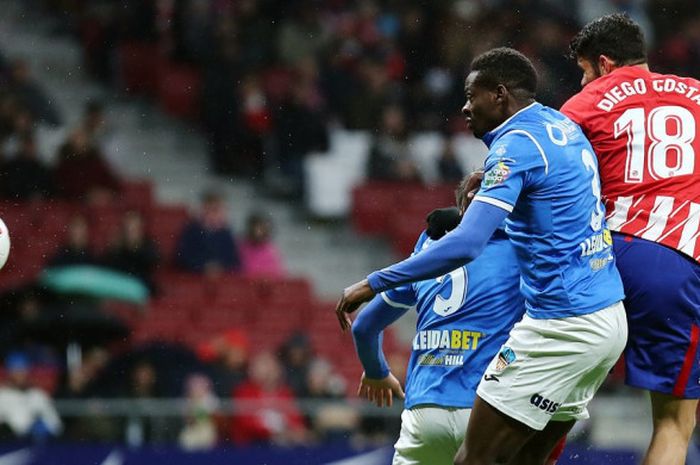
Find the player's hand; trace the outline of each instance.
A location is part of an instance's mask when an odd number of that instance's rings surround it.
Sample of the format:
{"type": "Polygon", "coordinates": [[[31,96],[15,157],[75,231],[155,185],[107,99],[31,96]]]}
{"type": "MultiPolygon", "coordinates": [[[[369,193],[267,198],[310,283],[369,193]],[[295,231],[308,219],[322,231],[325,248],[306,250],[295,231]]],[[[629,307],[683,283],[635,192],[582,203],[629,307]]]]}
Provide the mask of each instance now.
{"type": "Polygon", "coordinates": [[[464,213],[471,202],[478,192],[482,181],[484,176],[484,170],[477,170],[468,175],[468,180],[466,181],[465,192],[465,196],[461,201],[459,207],[462,213],[464,213]]]}
{"type": "Polygon", "coordinates": [[[376,295],[370,286],[368,280],[365,279],[344,289],[343,294],[336,307],[336,314],[342,330],[344,332],[350,328],[352,323],[348,314],[355,312],[361,304],[370,300],[376,295]]]}
{"type": "Polygon", "coordinates": [[[386,377],[380,380],[367,378],[363,372],[358,390],[358,396],[366,399],[373,403],[379,407],[391,407],[393,404],[393,397],[395,396],[401,399],[405,398],[404,392],[397,378],[391,373],[386,377]]]}

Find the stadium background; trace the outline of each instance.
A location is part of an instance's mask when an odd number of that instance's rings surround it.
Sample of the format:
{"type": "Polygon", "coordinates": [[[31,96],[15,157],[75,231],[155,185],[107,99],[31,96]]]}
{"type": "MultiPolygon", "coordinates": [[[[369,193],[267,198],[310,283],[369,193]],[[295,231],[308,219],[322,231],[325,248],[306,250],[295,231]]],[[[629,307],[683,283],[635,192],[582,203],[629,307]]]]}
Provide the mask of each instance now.
{"type": "MultiPolygon", "coordinates": [[[[0,375],[0,462],[13,464],[268,463],[388,463],[401,409],[378,410],[353,398],[361,371],[349,336],[340,334],[331,309],[343,286],[409,252],[429,210],[452,203],[452,189],[463,174],[480,165],[485,149],[466,132],[460,113],[464,72],[471,57],[496,45],[512,45],[533,58],[541,77],[539,100],[556,108],[577,89],[581,74],[566,56],[567,39],[587,20],[614,11],[626,11],[643,26],[650,44],[650,61],[656,70],[698,77],[700,69],[700,11],[694,1],[614,0],[351,1],[347,0],[0,0],[0,215],[9,226],[13,244],[9,264],[0,273],[0,354],[4,362],[0,375]],[[16,402],[29,391],[33,400],[16,402]]],[[[645,398],[623,386],[621,370],[615,369],[592,407],[592,420],[577,426],[562,463],[634,463],[650,432],[645,398]]],[[[388,333],[384,344],[394,370],[402,377],[414,322],[408,317],[388,333]]],[[[700,463],[695,446],[687,463],[700,463]]]]}

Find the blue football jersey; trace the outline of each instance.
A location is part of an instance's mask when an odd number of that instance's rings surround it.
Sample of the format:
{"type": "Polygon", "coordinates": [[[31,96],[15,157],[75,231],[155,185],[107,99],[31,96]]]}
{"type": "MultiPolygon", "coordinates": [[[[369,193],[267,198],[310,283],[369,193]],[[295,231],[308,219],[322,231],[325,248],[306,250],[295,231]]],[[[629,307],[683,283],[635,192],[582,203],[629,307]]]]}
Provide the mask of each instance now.
{"type": "Polygon", "coordinates": [[[533,102],[484,136],[483,140],[489,148],[481,189],[475,199],[510,211],[506,224],[506,230],[516,250],[522,276],[521,289],[525,297],[528,315],[534,318],[557,318],[587,314],[609,306],[623,298],[623,288],[613,255],[611,234],[607,227],[601,195],[597,161],[592,147],[578,126],[560,112],[533,102]]]}
{"type": "MultiPolygon", "coordinates": [[[[472,408],[477,386],[489,362],[507,339],[510,329],[525,314],[524,300],[519,290],[519,271],[514,250],[506,235],[501,231],[496,231],[481,255],[476,260],[441,277],[417,282],[390,290],[380,294],[387,304],[397,307],[416,307],[418,314],[417,326],[407,373],[405,408],[423,404],[431,404],[447,407],[472,408]]],[[[424,232],[419,239],[414,254],[428,247],[433,243],[424,232]]]]}

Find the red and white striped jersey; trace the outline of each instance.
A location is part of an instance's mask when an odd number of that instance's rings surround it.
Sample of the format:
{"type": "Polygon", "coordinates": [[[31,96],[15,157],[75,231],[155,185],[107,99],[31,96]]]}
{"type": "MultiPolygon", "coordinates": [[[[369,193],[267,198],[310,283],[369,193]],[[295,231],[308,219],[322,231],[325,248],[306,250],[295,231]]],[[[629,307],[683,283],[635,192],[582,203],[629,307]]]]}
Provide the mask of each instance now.
{"type": "Polygon", "coordinates": [[[564,104],[560,111],[580,125],[590,141],[598,157],[602,192],[607,210],[607,219],[610,229],[666,245],[700,261],[700,111],[700,80],[653,73],[638,66],[626,66],[595,80],[564,104]]]}

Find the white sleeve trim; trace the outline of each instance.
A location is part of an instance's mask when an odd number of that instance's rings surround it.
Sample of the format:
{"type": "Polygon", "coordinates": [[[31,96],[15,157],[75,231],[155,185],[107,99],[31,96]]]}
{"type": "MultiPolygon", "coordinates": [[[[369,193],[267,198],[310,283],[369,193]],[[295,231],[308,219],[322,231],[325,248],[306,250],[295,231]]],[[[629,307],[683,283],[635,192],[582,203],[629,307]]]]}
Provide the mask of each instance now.
{"type": "Polygon", "coordinates": [[[494,198],[478,195],[472,200],[476,201],[480,201],[497,207],[505,210],[510,213],[514,207],[506,202],[494,198]]]}
{"type": "Polygon", "coordinates": [[[400,308],[409,309],[413,307],[412,305],[408,305],[396,302],[392,300],[387,296],[385,292],[380,293],[380,294],[383,300],[389,305],[396,308],[400,308]]]}
{"type": "Polygon", "coordinates": [[[534,144],[537,148],[543,160],[544,164],[545,174],[548,174],[548,160],[541,145],[539,143],[530,133],[524,130],[516,129],[518,130],[513,130],[508,132],[507,134],[522,134],[529,138],[534,144]]]}

